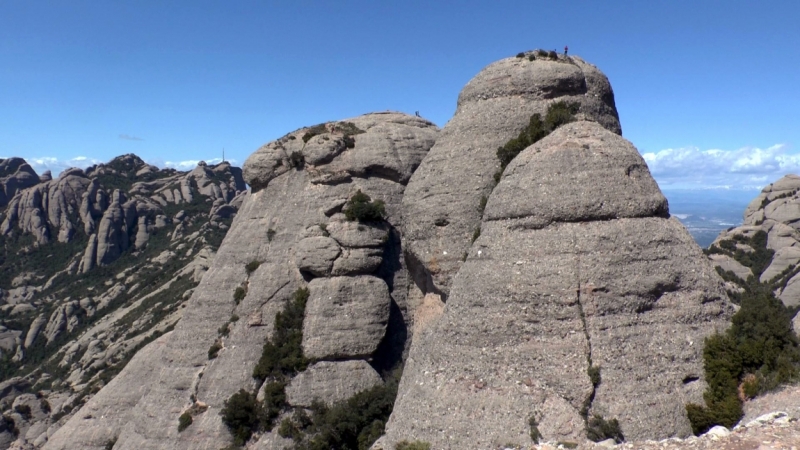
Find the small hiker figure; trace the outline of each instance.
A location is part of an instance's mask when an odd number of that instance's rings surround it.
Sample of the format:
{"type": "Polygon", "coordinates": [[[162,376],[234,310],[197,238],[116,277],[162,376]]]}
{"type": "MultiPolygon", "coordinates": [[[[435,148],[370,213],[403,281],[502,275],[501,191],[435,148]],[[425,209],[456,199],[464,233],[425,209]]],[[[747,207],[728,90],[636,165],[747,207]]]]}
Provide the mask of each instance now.
{"type": "Polygon", "coordinates": [[[416,118],[417,117],[421,117],[419,113],[419,111],[415,111],[416,118]]]}
{"type": "Polygon", "coordinates": [[[564,55],[567,56],[568,52],[568,46],[565,46],[564,49],[564,55]]]}

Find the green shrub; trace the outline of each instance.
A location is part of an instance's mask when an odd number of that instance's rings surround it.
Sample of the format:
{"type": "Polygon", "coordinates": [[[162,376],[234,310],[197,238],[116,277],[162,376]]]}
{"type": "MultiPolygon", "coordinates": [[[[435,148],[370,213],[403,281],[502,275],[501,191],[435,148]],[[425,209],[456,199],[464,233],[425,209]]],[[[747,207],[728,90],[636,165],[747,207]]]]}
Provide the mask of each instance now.
{"type": "Polygon", "coordinates": [[[218,329],[218,334],[221,336],[226,337],[229,335],[230,331],[229,323],[226,323],[218,329]]]}
{"type": "Polygon", "coordinates": [[[530,436],[532,440],[536,444],[538,444],[542,438],[541,433],[538,428],[538,422],[533,414],[529,419],[528,423],[530,428],[530,436]]]}
{"type": "Polygon", "coordinates": [[[558,55],[556,51],[553,50],[548,52],[548,57],[554,60],[556,60],[558,59],[558,55]]]}
{"type": "Polygon", "coordinates": [[[431,444],[426,442],[420,441],[415,441],[411,442],[404,440],[397,443],[395,447],[396,450],[431,450],[431,444]]]}
{"type": "Polygon", "coordinates": [[[179,419],[178,432],[180,433],[193,423],[193,419],[191,414],[187,411],[180,415],[179,419]]]}
{"type": "Polygon", "coordinates": [[[521,52],[516,55],[517,58],[523,58],[525,57],[525,53],[523,52],[521,52]]]}
{"type": "Polygon", "coordinates": [[[296,169],[303,169],[305,162],[303,153],[299,151],[293,151],[289,157],[290,166],[296,169]]]}
{"type": "Polygon", "coordinates": [[[574,121],[580,106],[578,103],[567,103],[563,101],[559,101],[550,105],[543,121],[538,113],[532,115],[527,126],[521,131],[517,137],[513,138],[501,147],[499,147],[496,153],[501,165],[499,174],[495,174],[495,181],[498,182],[502,173],[508,164],[521,152],[526,148],[542,139],[558,127],[567,123],[574,121]]]}
{"type": "Polygon", "coordinates": [[[473,243],[480,237],[481,233],[481,228],[479,225],[474,231],[473,233],[471,242],[473,243]]]}
{"type": "Polygon", "coordinates": [[[592,365],[588,369],[588,375],[593,386],[596,388],[600,385],[601,381],[600,367],[592,365]]]}
{"type": "Polygon", "coordinates": [[[256,270],[257,270],[261,263],[260,261],[254,260],[248,263],[247,263],[245,267],[248,275],[249,275],[256,270]]]}
{"type": "Polygon", "coordinates": [[[357,220],[361,222],[370,221],[382,221],[386,214],[384,202],[380,200],[372,201],[371,198],[359,189],[348,201],[343,210],[346,217],[349,221],[357,220]]]}
{"type": "Polygon", "coordinates": [[[325,123],[319,124],[309,128],[307,132],[303,135],[302,139],[304,143],[306,143],[315,136],[329,132],[328,131],[325,123]]]}
{"type": "Polygon", "coordinates": [[[238,321],[239,320],[239,316],[235,314],[234,314],[230,317],[229,322],[234,323],[238,321]]]}
{"type": "Polygon", "coordinates": [[[234,294],[234,300],[237,305],[244,299],[247,293],[244,287],[240,286],[235,289],[234,294]]]}
{"type": "Polygon", "coordinates": [[[553,103],[549,106],[544,122],[544,126],[548,133],[548,134],[561,126],[574,121],[580,107],[579,103],[569,103],[562,101],[553,103]]]}
{"type": "Polygon", "coordinates": [[[288,417],[283,420],[278,430],[278,434],[282,437],[291,439],[298,443],[302,441],[305,432],[312,424],[311,418],[307,414],[304,409],[299,408],[294,411],[294,415],[290,418],[288,417]]]}
{"type": "Polygon", "coordinates": [[[539,49],[535,51],[536,55],[537,56],[542,57],[546,57],[548,56],[548,52],[544,50],[540,49],[539,49]]]}
{"type": "Polygon", "coordinates": [[[321,402],[315,402],[311,407],[313,424],[309,429],[309,433],[313,435],[308,440],[307,448],[316,449],[351,449],[368,450],[381,434],[386,421],[391,413],[397,393],[397,386],[402,369],[398,368],[383,384],[361,392],[347,400],[338,402],[330,407],[321,402]]]}
{"type": "Polygon", "coordinates": [[[271,242],[276,234],[276,232],[275,230],[270,228],[270,229],[267,230],[267,236],[268,242],[271,242]]]}
{"type": "Polygon", "coordinates": [[[587,426],[587,435],[588,439],[595,442],[599,442],[608,439],[613,439],[618,444],[624,441],[624,437],[617,419],[611,419],[610,421],[606,421],[603,417],[595,413],[589,420],[587,426]]]}
{"type": "Polygon", "coordinates": [[[212,344],[208,351],[208,358],[209,360],[214,359],[218,356],[218,352],[222,349],[222,345],[217,341],[212,344]]]}
{"type": "Polygon", "coordinates": [[[528,60],[530,61],[534,61],[536,59],[534,55],[532,54],[528,56],[528,60]]]}
{"type": "Polygon", "coordinates": [[[105,450],[113,450],[113,448],[115,445],[117,441],[117,440],[116,436],[115,438],[108,440],[104,446],[105,450]]]}
{"type": "Polygon", "coordinates": [[[25,420],[29,420],[32,416],[32,412],[30,406],[23,404],[19,404],[15,406],[14,405],[14,410],[22,416],[25,420]]]}
{"type": "Polygon", "coordinates": [[[274,421],[279,415],[285,404],[286,397],[285,394],[285,382],[274,382],[266,383],[263,388],[265,394],[261,412],[260,420],[262,428],[267,431],[271,431],[273,427],[274,421]]]}
{"type": "Polygon", "coordinates": [[[240,446],[244,445],[258,428],[260,423],[262,413],[262,409],[257,400],[255,395],[241,388],[237,393],[233,394],[229,399],[225,401],[224,405],[220,412],[223,422],[234,437],[234,444],[240,446]]]}
{"type": "Polygon", "coordinates": [[[262,382],[269,377],[282,380],[306,369],[308,362],[302,351],[302,332],[305,309],[310,291],[306,288],[299,288],[293,295],[292,299],[286,302],[283,310],[275,315],[275,327],[272,338],[265,343],[262,349],[262,354],[253,372],[253,377],[262,382]]]}
{"type": "Polygon", "coordinates": [[[742,402],[739,396],[739,386],[746,377],[756,375],[758,383],[742,384],[748,396],[755,391],[764,391],[776,388],[781,384],[798,379],[800,360],[800,344],[792,329],[791,322],[793,315],[773,294],[770,287],[756,282],[745,284],[745,293],[741,296],[740,309],[732,318],[732,325],[725,333],[712,335],[706,339],[703,353],[705,375],[708,386],[704,394],[705,405],[689,404],[685,406],[695,434],[701,434],[717,424],[730,428],[735,425],[743,415],[742,402]]]}
{"type": "Polygon", "coordinates": [[[479,212],[482,216],[484,212],[488,201],[487,195],[486,197],[485,195],[481,197],[478,209],[479,212]]]}

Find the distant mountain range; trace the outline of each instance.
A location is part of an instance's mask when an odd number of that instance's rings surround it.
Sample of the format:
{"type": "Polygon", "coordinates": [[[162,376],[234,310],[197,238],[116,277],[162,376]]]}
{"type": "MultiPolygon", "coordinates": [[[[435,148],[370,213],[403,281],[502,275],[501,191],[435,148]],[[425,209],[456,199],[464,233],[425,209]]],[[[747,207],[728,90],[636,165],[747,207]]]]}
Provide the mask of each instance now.
{"type": "Polygon", "coordinates": [[[743,212],[748,204],[759,195],[760,191],[754,190],[670,190],[664,189],[663,193],[668,198],[671,214],[678,218],[687,228],[698,244],[703,248],[707,248],[722,231],[742,224],[743,212]]]}

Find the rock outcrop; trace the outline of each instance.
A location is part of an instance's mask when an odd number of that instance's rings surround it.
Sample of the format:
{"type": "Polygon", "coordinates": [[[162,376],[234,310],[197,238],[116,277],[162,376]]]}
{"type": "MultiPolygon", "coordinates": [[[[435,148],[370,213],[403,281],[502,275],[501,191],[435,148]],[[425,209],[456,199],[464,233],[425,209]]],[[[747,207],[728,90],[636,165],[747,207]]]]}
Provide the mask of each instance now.
{"type": "MultiPolygon", "coordinates": [[[[547,441],[584,441],[587,419],[596,415],[618,419],[626,439],[639,439],[689,435],[691,431],[684,404],[702,401],[703,381],[702,349],[704,337],[727,326],[732,310],[719,279],[683,226],[669,216],[667,204],[637,150],[606,121],[580,121],[563,126],[514,158],[491,194],[480,182],[497,146],[514,135],[514,127],[483,148],[484,159],[474,156],[475,165],[454,166],[456,148],[476,147],[472,138],[458,146],[449,142],[473,135],[466,131],[449,134],[465,108],[464,99],[494,99],[493,85],[484,83],[485,95],[473,93],[471,81],[460,98],[459,109],[410,183],[403,203],[410,230],[403,238],[411,258],[423,264],[430,274],[428,291],[449,293],[443,315],[415,335],[386,434],[373,448],[391,449],[400,440],[422,440],[437,448],[495,448],[506,444],[530,445],[531,422],[547,441]],[[479,199],[482,194],[489,197],[481,218],[479,199]],[[463,264],[457,259],[467,250],[463,264]]],[[[504,117],[518,113],[517,130],[534,111],[508,105],[517,98],[505,99],[504,117]]],[[[500,128],[494,121],[499,114],[484,114],[473,119],[473,129],[500,128]]],[[[503,60],[512,76],[527,61],[503,60]]]]}
{"type": "MultiPolygon", "coordinates": [[[[234,441],[220,414],[228,398],[243,389],[265,403],[283,388],[286,401],[274,425],[322,401],[333,408],[352,397],[396,386],[381,377],[405,363],[393,412],[373,449],[392,449],[402,440],[429,442],[433,448],[495,448],[532,445],[534,430],[546,441],[584,442],[591,418],[617,419],[626,438],[633,440],[689,436],[686,402],[702,402],[705,383],[702,360],[704,337],[727,326],[733,311],[721,279],[682,225],[669,215],[668,204],[634,146],[622,138],[610,83],[597,68],[576,57],[542,57],[525,53],[490,65],[469,82],[460,95],[456,114],[442,131],[425,119],[398,113],[375,113],[297,130],[256,150],[241,171],[252,191],[236,196],[237,187],[214,182],[216,171],[203,164],[184,177],[159,175],[157,170],[128,158],[88,171],[79,210],[83,222],[71,232],[92,237],[85,253],[71,262],[73,269],[108,264],[101,257],[121,250],[107,244],[126,234],[130,251],[149,251],[168,234],[171,244],[148,261],[162,266],[192,250],[197,224],[184,204],[194,205],[207,196],[211,207],[206,225],[227,219],[231,225],[215,257],[197,272],[188,265],[162,291],[189,300],[164,312],[154,290],[134,301],[129,292],[144,288],[131,278],[142,270],[133,267],[109,280],[127,300],[114,318],[119,323],[146,324],[167,313],[176,320],[137,342],[142,349],[110,382],[99,384],[94,371],[114,349],[99,322],[59,356],[61,364],[81,367],[67,382],[103,388],[87,401],[62,402],[78,409],[47,432],[44,449],[102,448],[112,442],[115,450],[220,449],[234,441]],[[519,153],[497,178],[497,149],[519,134],[532,117],[560,101],[576,104],[577,117],[519,153]],[[258,362],[285,335],[288,349],[310,359],[278,374],[253,375],[258,362]],[[151,178],[109,192],[105,177],[122,173],[151,178]],[[356,198],[370,203],[370,214],[354,221],[356,198]],[[187,428],[177,426],[184,413],[193,417],[187,428]],[[296,318],[304,299],[302,329],[296,318]],[[185,279],[199,280],[199,284],[179,285],[185,279]]],[[[95,315],[118,300],[77,295],[57,308],[30,318],[38,336],[50,336],[50,329],[67,333],[76,310],[95,315]]],[[[246,447],[257,449],[288,448],[293,444],[276,430],[255,432],[246,447]]],[[[378,435],[384,419],[370,420],[370,436],[378,435]]],[[[2,329],[4,344],[25,339],[2,329]]],[[[786,250],[780,263],[790,268],[795,254],[786,250]]],[[[789,229],[775,236],[792,238],[789,229]]]]}
{"type": "Polygon", "coordinates": [[[213,166],[202,164],[190,173],[147,166],[135,155],[125,155],[87,170],[69,169],[55,179],[49,176],[37,177],[22,159],[9,159],[0,164],[6,170],[14,167],[17,184],[7,181],[5,193],[25,179],[34,180],[18,190],[4,209],[0,252],[0,373],[12,377],[0,385],[0,411],[9,430],[0,430],[0,448],[38,448],[87,401],[119,372],[141,347],[171,329],[183,313],[186,300],[204,274],[242,201],[244,186],[240,170],[226,163],[213,166]],[[169,201],[161,194],[172,184],[188,187],[179,202],[169,201]],[[16,405],[30,406],[31,396],[23,392],[36,392],[39,409],[31,407],[31,415],[14,413],[16,405]]]}
{"type": "Polygon", "coordinates": [[[493,176],[499,166],[496,154],[497,148],[516,136],[534,113],[544,117],[549,105],[557,101],[580,103],[579,117],[597,121],[613,133],[621,134],[621,129],[610,83],[597,68],[577,57],[553,60],[539,58],[533,61],[526,58],[505,58],[487,66],[466,85],[460,94],[455,114],[443,129],[440,137],[410,181],[403,202],[403,215],[414,219],[404,222],[404,236],[408,242],[408,250],[413,258],[425,267],[434,290],[446,295],[461,264],[462,255],[469,247],[471,237],[481,221],[481,197],[487,197],[495,183],[493,176]]]}
{"type": "Polygon", "coordinates": [[[8,203],[19,191],[38,184],[40,180],[30,165],[23,158],[9,158],[0,160],[0,208],[5,207],[8,203]]]}
{"type": "Polygon", "coordinates": [[[711,245],[708,251],[710,260],[722,274],[727,273],[727,288],[734,293],[739,292],[740,286],[751,276],[760,282],[770,284],[776,296],[788,307],[797,307],[800,302],[800,176],[791,174],[765,187],[759,195],[749,204],[744,213],[742,225],[723,231],[711,245]]]}
{"type": "MultiPolygon", "coordinates": [[[[266,339],[273,333],[275,316],[298,288],[308,287],[310,292],[303,329],[305,350],[320,360],[292,380],[287,390],[290,405],[307,406],[312,394],[332,403],[381,382],[375,367],[382,369],[396,364],[407,344],[414,306],[408,303],[409,276],[405,268],[399,234],[400,206],[406,183],[436,139],[438,128],[424,119],[397,113],[376,113],[293,132],[259,149],[246,161],[243,174],[254,191],[245,197],[222,246],[192,297],[173,333],[164,341],[160,356],[130,362],[117,379],[137,373],[153,373],[136,404],[101,423],[82,421],[80,412],[49,439],[45,449],[93,448],[92,429],[117,437],[115,449],[218,449],[230,444],[232,438],[218,415],[225,401],[241,388],[259,392],[261,388],[251,376],[266,339]],[[379,223],[348,222],[341,210],[358,190],[385,204],[386,220],[379,223]],[[202,402],[208,408],[193,417],[193,424],[179,434],[177,418],[195,402],[202,402]],[[208,350],[216,342],[221,347],[213,360],[208,358],[208,350]],[[246,289],[246,295],[238,301],[233,298],[237,288],[246,289]],[[245,266],[257,260],[257,268],[248,272],[245,266]],[[225,324],[230,327],[227,336],[218,333],[225,324]],[[228,321],[234,315],[243,320],[228,321]]],[[[93,410],[109,411],[126,386],[110,384],[94,399],[93,410]]],[[[255,446],[281,439],[267,432],[255,446]]]]}

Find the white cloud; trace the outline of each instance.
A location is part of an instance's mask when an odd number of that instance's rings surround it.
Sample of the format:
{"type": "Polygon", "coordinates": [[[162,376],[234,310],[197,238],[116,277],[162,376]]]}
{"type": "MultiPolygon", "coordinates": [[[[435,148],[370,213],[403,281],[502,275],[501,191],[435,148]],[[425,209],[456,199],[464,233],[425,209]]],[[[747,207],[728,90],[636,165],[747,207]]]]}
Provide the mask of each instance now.
{"type": "Polygon", "coordinates": [[[77,167],[83,169],[101,162],[100,160],[83,156],[79,156],[66,160],[62,160],[55,157],[40,157],[30,158],[26,157],[25,159],[39,175],[43,174],[45,171],[50,170],[53,177],[57,177],[62,171],[72,167],[77,167]]]}
{"type": "Polygon", "coordinates": [[[760,188],[790,173],[800,173],[800,154],[790,154],[788,146],[780,144],[764,149],[749,147],[729,151],[717,149],[701,150],[695,147],[662,150],[657,152],[648,152],[642,154],[654,177],[662,187],[671,187],[695,189],[720,188],[735,189],[749,189],[760,188]]]}
{"type": "MultiPolygon", "coordinates": [[[[186,160],[182,161],[166,161],[160,164],[159,162],[153,162],[151,163],[161,167],[168,167],[183,171],[190,170],[194,169],[201,160],[186,160]]],[[[213,158],[204,160],[207,164],[212,165],[220,163],[223,160],[220,158],[213,158]]],[[[236,161],[231,160],[226,160],[232,164],[236,161]]]]}

